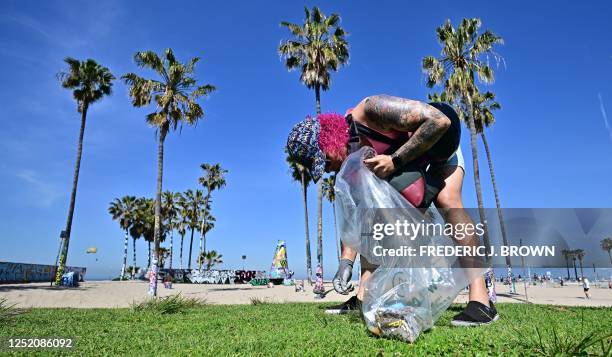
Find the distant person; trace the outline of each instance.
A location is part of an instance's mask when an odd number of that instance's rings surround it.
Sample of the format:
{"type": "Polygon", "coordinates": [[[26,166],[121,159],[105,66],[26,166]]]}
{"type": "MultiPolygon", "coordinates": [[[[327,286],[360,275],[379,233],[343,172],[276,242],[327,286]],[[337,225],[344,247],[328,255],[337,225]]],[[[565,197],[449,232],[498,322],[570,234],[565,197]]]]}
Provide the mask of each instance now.
{"type": "MultiPolygon", "coordinates": [[[[344,117],[333,114],[325,114],[306,119],[294,126],[288,138],[287,149],[291,158],[305,166],[316,183],[326,172],[338,172],[350,153],[362,146],[372,147],[378,154],[364,161],[365,165],[379,177],[385,180],[416,208],[427,208],[426,194],[431,194],[434,203],[446,221],[453,225],[471,223],[470,217],[450,208],[463,208],[461,193],[464,176],[464,162],[459,145],[461,128],[458,115],[450,105],[441,103],[424,103],[419,101],[385,95],[375,95],[363,99],[354,109],[349,109],[344,117]],[[422,165],[424,159],[429,165],[423,168],[429,180],[414,180],[414,166],[422,165]],[[432,187],[432,191],[424,192],[423,186],[432,187]]],[[[471,326],[489,324],[499,318],[497,311],[489,298],[484,278],[480,276],[470,283],[469,301],[464,311],[453,318],[451,324],[455,326],[471,326]]],[[[343,244],[340,263],[333,281],[334,289],[341,294],[347,295],[352,291],[351,276],[357,252],[343,244]]],[[[344,303],[327,309],[325,313],[338,314],[360,311],[364,292],[365,282],[377,267],[361,257],[361,281],[357,294],[344,303]]]]}
{"type": "Polygon", "coordinates": [[[591,298],[589,292],[590,287],[590,283],[588,279],[583,277],[582,282],[583,289],[586,299],[590,299],[591,298]]]}

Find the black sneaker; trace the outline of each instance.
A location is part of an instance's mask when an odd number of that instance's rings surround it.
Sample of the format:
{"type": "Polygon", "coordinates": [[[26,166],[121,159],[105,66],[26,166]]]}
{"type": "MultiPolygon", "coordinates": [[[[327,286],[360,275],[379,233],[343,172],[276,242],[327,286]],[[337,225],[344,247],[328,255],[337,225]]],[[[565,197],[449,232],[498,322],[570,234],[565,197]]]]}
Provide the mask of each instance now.
{"type": "Polygon", "coordinates": [[[489,301],[490,307],[476,301],[470,301],[462,312],[456,315],[451,322],[451,326],[477,326],[490,324],[499,319],[499,316],[493,302],[489,301]]]}
{"type": "Polygon", "coordinates": [[[362,308],[362,303],[355,295],[345,302],[341,304],[335,306],[331,306],[325,309],[325,314],[347,314],[356,312],[360,312],[362,308]]]}

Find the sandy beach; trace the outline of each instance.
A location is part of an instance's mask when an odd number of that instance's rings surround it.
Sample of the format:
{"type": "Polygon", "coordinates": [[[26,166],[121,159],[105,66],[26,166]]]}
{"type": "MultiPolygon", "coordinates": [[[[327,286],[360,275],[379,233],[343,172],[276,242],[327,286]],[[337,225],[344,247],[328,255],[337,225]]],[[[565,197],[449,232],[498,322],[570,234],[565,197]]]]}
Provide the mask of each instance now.
{"type": "MultiPolygon", "coordinates": [[[[135,281],[120,282],[104,281],[83,282],[78,288],[62,288],[50,287],[48,283],[12,284],[0,285],[0,298],[6,298],[9,303],[14,303],[21,307],[103,308],[128,307],[133,303],[146,299],[147,282],[135,281]]],[[[184,296],[204,299],[210,304],[250,304],[252,298],[259,298],[273,303],[296,302],[334,302],[343,301],[348,297],[332,292],[323,299],[315,299],[309,288],[306,293],[296,293],[293,286],[253,287],[247,284],[225,285],[191,284],[174,284],[173,289],[165,289],[161,284],[158,291],[161,297],[180,293],[184,296]]],[[[550,283],[546,286],[532,286],[528,288],[529,303],[571,306],[605,306],[612,307],[612,289],[592,287],[590,291],[592,298],[588,300],[584,298],[582,287],[576,284],[552,287],[550,283]]],[[[508,286],[497,284],[498,302],[524,303],[524,289],[522,284],[517,285],[518,295],[510,295],[508,286]]],[[[456,302],[467,302],[467,294],[463,292],[457,297],[456,302]]],[[[326,289],[332,289],[331,284],[326,282],[326,289]]]]}

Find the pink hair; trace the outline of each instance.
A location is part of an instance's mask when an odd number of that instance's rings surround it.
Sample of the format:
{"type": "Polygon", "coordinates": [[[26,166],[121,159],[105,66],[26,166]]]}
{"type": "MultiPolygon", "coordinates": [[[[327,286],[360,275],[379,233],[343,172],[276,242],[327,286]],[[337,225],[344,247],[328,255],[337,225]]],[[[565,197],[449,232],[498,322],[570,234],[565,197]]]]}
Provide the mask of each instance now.
{"type": "Polygon", "coordinates": [[[319,145],[321,149],[329,158],[342,159],[346,154],[346,148],[349,138],[349,127],[342,115],[335,113],[325,113],[317,115],[317,118],[320,124],[319,145]]]}

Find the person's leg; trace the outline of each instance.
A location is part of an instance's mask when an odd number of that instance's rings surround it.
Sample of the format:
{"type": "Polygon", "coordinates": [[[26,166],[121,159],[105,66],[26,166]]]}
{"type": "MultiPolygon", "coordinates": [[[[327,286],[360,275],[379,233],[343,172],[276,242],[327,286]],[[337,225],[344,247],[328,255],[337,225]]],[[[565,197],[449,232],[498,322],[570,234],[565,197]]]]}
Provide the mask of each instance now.
{"type": "Polygon", "coordinates": [[[361,301],[363,301],[365,290],[365,283],[370,277],[374,271],[378,267],[369,263],[367,260],[360,256],[360,260],[361,272],[359,286],[357,294],[357,298],[361,301]]]}
{"type": "MultiPolygon", "coordinates": [[[[436,178],[444,181],[444,186],[439,193],[435,202],[444,218],[445,222],[455,225],[473,223],[470,217],[463,209],[463,205],[461,196],[464,174],[463,170],[460,166],[446,165],[435,169],[437,171],[430,173],[436,176],[436,178]]],[[[489,297],[484,277],[481,275],[472,281],[469,286],[469,301],[477,301],[489,307],[489,297]]],[[[463,245],[478,245],[477,239],[474,235],[459,241],[463,245]]]]}

